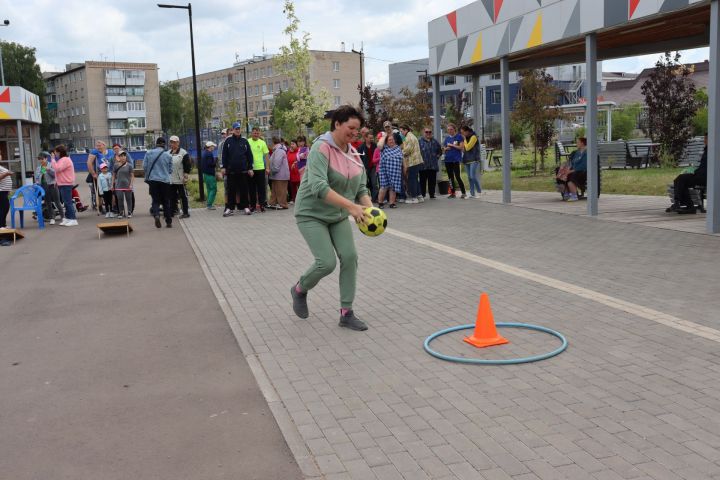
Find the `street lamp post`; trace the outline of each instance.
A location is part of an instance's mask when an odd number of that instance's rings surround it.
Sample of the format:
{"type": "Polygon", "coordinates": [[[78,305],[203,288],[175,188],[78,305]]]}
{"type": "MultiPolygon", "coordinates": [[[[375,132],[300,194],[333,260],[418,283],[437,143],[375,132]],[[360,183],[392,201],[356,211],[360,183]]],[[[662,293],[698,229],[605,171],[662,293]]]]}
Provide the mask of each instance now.
{"type": "Polygon", "coordinates": [[[192,71],[193,84],[194,114],[196,141],[196,162],[198,173],[199,201],[204,201],[205,199],[203,178],[200,166],[201,148],[199,113],[197,86],[195,62],[192,17],[192,7],[190,2],[187,6],[166,4],[156,4],[161,8],[169,8],[184,9],[188,11],[190,32],[192,71]]]}
{"type": "MultiPolygon", "coordinates": [[[[4,71],[2,56],[2,49],[0,46],[0,77],[2,84],[2,86],[5,86],[4,71]]],[[[5,19],[0,26],[9,26],[10,22],[9,20],[5,19]]]]}
{"type": "Polygon", "coordinates": [[[245,116],[246,134],[249,139],[250,134],[249,117],[248,102],[247,93],[246,74],[246,70],[244,66],[237,68],[240,70],[242,70],[243,74],[244,97],[245,109],[245,116]]]}

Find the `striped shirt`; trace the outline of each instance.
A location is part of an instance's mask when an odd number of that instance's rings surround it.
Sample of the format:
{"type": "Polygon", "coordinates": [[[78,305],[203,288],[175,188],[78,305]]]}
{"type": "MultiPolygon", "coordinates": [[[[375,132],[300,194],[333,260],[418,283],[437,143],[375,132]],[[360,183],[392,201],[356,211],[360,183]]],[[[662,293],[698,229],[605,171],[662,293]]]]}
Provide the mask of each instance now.
{"type": "MultiPolygon", "coordinates": [[[[12,190],[12,174],[1,179],[0,180],[0,191],[8,191],[8,192],[12,190]]],[[[3,174],[9,172],[9,170],[1,166],[0,167],[0,174],[3,174]]]]}

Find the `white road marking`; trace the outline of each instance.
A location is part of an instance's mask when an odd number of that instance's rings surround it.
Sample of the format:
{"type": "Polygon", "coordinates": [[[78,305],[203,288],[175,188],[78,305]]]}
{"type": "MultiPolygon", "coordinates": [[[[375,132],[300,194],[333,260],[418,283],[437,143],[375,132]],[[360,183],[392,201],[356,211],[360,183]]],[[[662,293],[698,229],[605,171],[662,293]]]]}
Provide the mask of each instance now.
{"type": "Polygon", "coordinates": [[[393,229],[387,229],[385,233],[459,257],[464,259],[502,272],[511,275],[600,303],[607,306],[672,328],[720,343],[720,330],[715,329],[643,306],[549,277],[470,253],[433,241],[393,229]]]}

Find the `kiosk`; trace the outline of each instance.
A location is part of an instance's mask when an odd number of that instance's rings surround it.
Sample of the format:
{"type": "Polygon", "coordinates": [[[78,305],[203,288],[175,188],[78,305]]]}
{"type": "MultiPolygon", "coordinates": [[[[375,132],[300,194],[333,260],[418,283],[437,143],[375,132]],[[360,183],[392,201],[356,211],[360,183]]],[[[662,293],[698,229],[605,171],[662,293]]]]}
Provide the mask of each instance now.
{"type": "Polygon", "coordinates": [[[9,170],[13,171],[13,187],[17,188],[24,184],[32,184],[37,154],[41,151],[40,128],[42,121],[39,97],[21,87],[12,86],[8,87],[2,86],[0,90],[0,153],[9,170]]]}

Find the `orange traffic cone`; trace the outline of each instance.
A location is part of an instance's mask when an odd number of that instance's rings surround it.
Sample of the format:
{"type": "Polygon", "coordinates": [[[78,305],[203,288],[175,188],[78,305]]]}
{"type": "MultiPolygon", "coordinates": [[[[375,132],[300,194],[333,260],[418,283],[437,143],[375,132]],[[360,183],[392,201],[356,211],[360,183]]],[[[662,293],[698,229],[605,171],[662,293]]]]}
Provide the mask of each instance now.
{"type": "Polygon", "coordinates": [[[510,343],[508,340],[498,334],[495,324],[488,295],[482,292],[477,313],[476,324],[473,335],[469,337],[465,337],[464,341],[479,348],[510,343]]]}

